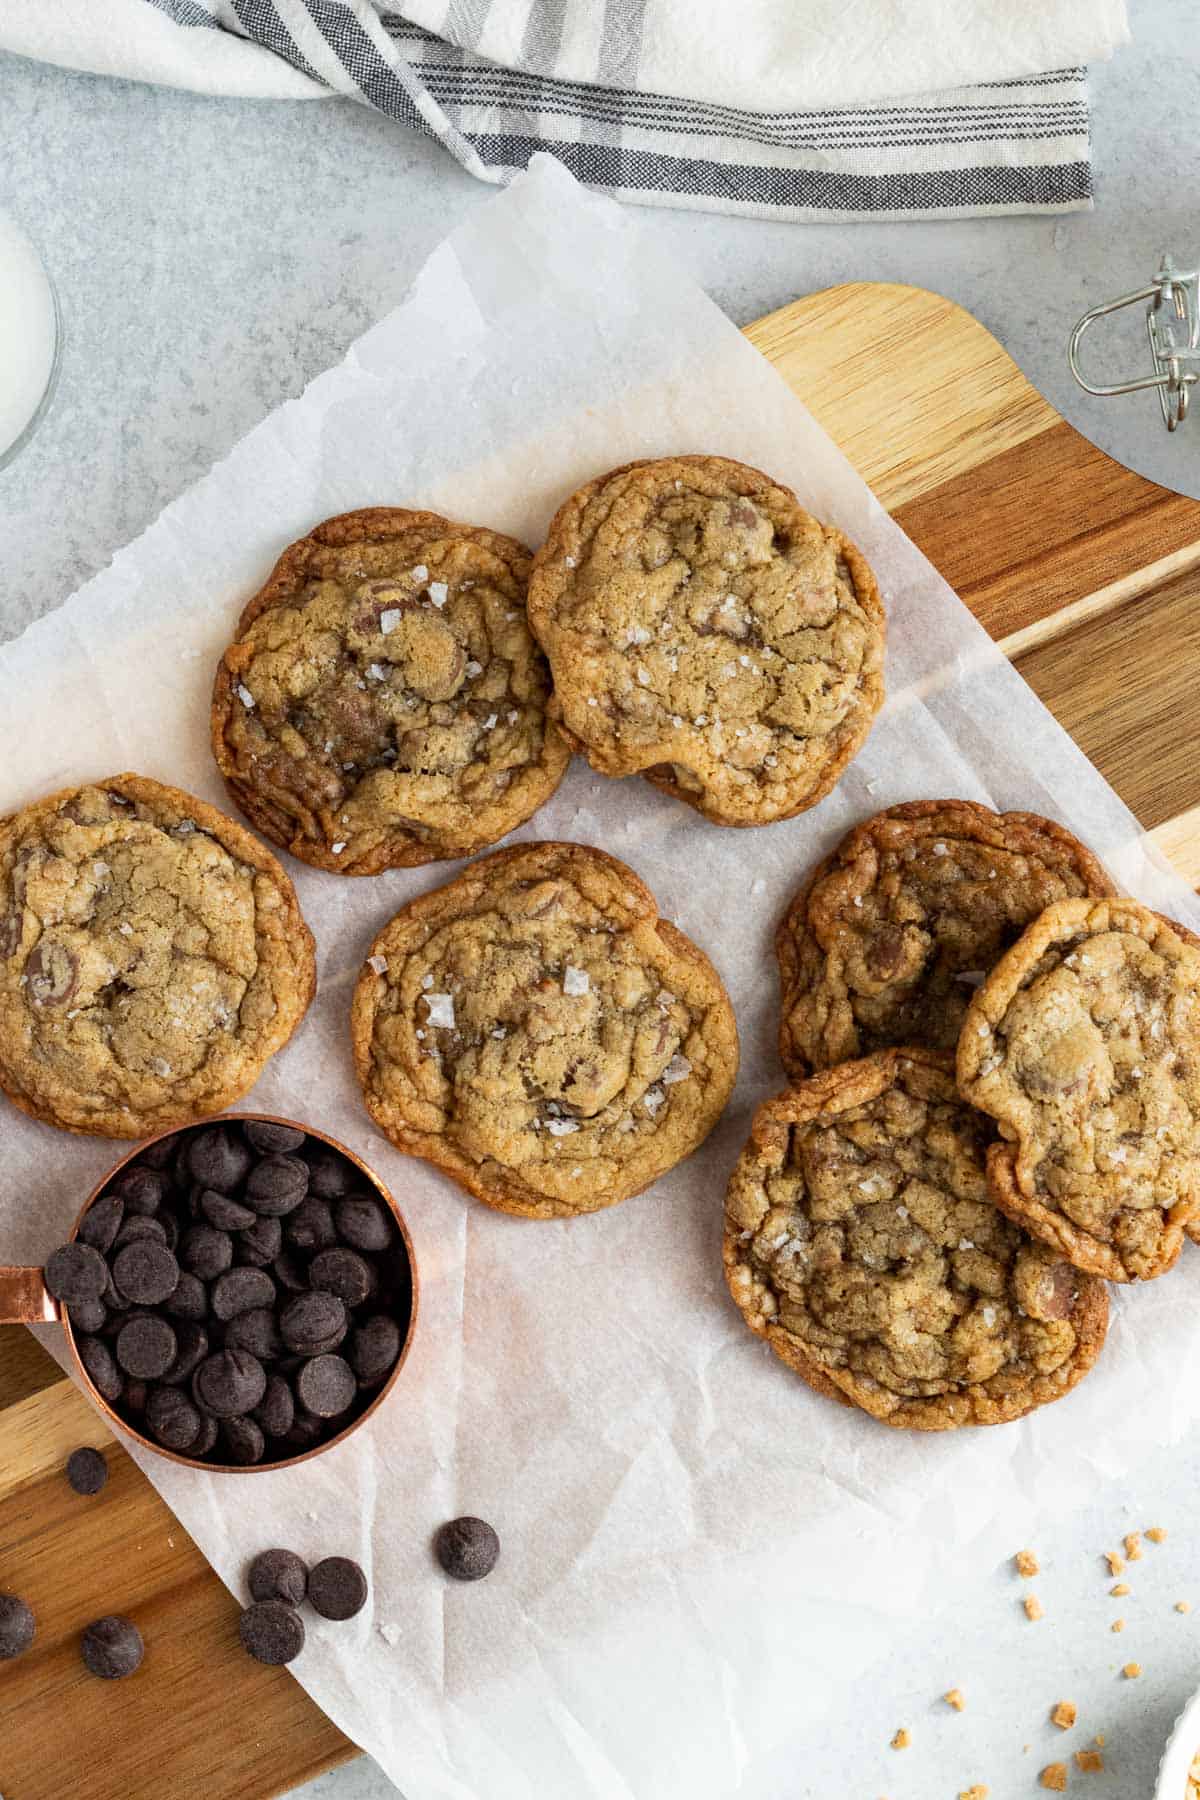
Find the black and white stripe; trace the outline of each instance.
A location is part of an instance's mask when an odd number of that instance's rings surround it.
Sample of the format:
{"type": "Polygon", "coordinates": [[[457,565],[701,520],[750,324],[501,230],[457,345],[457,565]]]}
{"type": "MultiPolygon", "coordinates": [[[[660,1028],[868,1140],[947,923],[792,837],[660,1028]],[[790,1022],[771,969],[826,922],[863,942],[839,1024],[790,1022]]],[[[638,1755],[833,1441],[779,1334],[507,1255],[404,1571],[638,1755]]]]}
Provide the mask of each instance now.
{"type": "MultiPolygon", "coordinates": [[[[604,9],[594,84],[501,66],[474,53],[487,24],[492,0],[448,0],[448,42],[409,22],[382,0],[146,0],[183,26],[232,30],[272,50],[305,74],[441,141],[474,175],[506,182],[540,150],[556,156],[582,181],[628,200],[781,219],[913,218],[1077,209],[1091,202],[1091,170],[1085,71],[1077,69],[841,109],[758,113],[735,107],[644,92],[635,88],[643,0],[595,0],[604,9]]],[[[566,15],[566,0],[532,0],[521,51],[533,68],[553,67],[566,15]]]]}

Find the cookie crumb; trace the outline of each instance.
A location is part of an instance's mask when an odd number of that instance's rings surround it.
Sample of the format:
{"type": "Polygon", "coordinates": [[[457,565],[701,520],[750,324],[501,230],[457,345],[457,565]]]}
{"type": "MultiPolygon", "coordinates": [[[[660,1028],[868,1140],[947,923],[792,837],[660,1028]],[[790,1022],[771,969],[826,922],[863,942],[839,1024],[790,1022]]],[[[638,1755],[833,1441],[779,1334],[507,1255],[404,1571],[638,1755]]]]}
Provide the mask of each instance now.
{"type": "Polygon", "coordinates": [[[1125,1570],[1125,1561],[1118,1552],[1106,1552],[1105,1555],[1110,1575],[1119,1576],[1125,1570]]]}
{"type": "Polygon", "coordinates": [[[1085,1749],[1075,1752],[1074,1759],[1079,1769],[1084,1772],[1104,1772],[1105,1762],[1102,1753],[1097,1750],[1085,1749]]]}
{"type": "Polygon", "coordinates": [[[1123,1618],[1118,1618],[1111,1623],[1110,1630],[1115,1633],[1122,1632],[1125,1626],[1125,1622],[1123,1618]]]}
{"type": "Polygon", "coordinates": [[[1061,1762],[1055,1762],[1045,1766],[1041,1772],[1039,1777],[1041,1788],[1057,1792],[1066,1792],[1067,1782],[1067,1765],[1061,1762]]]}
{"type": "Polygon", "coordinates": [[[947,1691],[943,1696],[944,1701],[955,1711],[962,1712],[966,1706],[965,1697],[959,1688],[955,1687],[947,1691]]]}
{"type": "Polygon", "coordinates": [[[1125,1535],[1123,1541],[1126,1558],[1128,1562],[1134,1562],[1141,1559],[1142,1552],[1141,1547],[1141,1533],[1133,1532],[1125,1535]]]}
{"type": "Polygon", "coordinates": [[[1040,1573],[1040,1566],[1036,1555],[1033,1551],[1026,1549],[1016,1553],[1014,1561],[1018,1574],[1024,1578],[1030,1578],[1040,1573]]]}
{"type": "Polygon", "coordinates": [[[1109,1591],[1111,1596],[1116,1597],[1125,1597],[1131,1592],[1130,1588],[1127,1583],[1121,1582],[1114,1585],[1109,1591]]]}
{"type": "Polygon", "coordinates": [[[909,1747],[911,1739],[908,1729],[902,1727],[897,1729],[890,1743],[890,1747],[895,1750],[900,1750],[909,1747]]]}
{"type": "Polygon", "coordinates": [[[1031,1621],[1039,1621],[1044,1615],[1043,1608],[1037,1596],[1030,1594],[1024,1600],[1023,1605],[1026,1616],[1031,1621]]]}
{"type": "Polygon", "coordinates": [[[1123,1677],[1127,1679],[1134,1679],[1140,1677],[1143,1671],[1141,1664],[1134,1662],[1125,1664],[1122,1670],[1123,1677]]]}
{"type": "Polygon", "coordinates": [[[1166,1541],[1167,1533],[1165,1529],[1158,1527],[1146,1529],[1145,1536],[1149,1541],[1159,1545],[1166,1541]]]}
{"type": "Polygon", "coordinates": [[[1067,1730],[1073,1727],[1077,1720],[1077,1708],[1073,1702],[1064,1700],[1057,1703],[1051,1712],[1050,1716],[1052,1723],[1062,1730],[1067,1730]]]}
{"type": "Polygon", "coordinates": [[[960,1791],[958,1800],[988,1800],[989,1788],[983,1784],[977,1784],[968,1789],[960,1791]]]}
{"type": "Polygon", "coordinates": [[[1097,1746],[1103,1748],[1106,1742],[1106,1737],[1104,1732],[1096,1733],[1093,1739],[1093,1743],[1097,1746]]]}
{"type": "Polygon", "coordinates": [[[1175,1609],[1177,1613],[1184,1614],[1189,1613],[1191,1609],[1189,1601],[1184,1600],[1175,1603],[1175,1609]]]}

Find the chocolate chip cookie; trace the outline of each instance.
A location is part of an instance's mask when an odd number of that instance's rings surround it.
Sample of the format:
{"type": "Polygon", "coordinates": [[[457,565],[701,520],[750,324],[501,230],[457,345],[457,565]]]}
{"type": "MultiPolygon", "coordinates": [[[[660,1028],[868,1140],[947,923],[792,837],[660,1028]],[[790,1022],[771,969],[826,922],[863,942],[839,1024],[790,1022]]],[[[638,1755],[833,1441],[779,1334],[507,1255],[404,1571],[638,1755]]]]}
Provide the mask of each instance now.
{"type": "Polygon", "coordinates": [[[704,953],[658,912],[653,896],[631,869],[599,851],[570,843],[537,843],[480,858],[451,883],[406,905],[379,934],[357,985],[351,1017],[356,1066],[369,1111],[393,1143],[440,1166],[463,1187],[492,1206],[527,1217],[571,1216],[604,1208],[644,1189],[698,1147],[721,1115],[737,1073],[738,1045],[733,1013],[722,983],[704,953]]]}
{"type": "Polygon", "coordinates": [[[549,798],[564,774],[571,752],[545,716],[550,689],[549,669],[530,632],[524,607],[530,554],[510,538],[423,512],[374,507],[330,518],[284,552],[263,588],[249,601],[216,675],[212,707],[212,749],[234,800],[259,830],[301,859],[323,869],[357,876],[471,854],[513,830],[549,798]]]}
{"type": "Polygon", "coordinates": [[[884,611],[875,580],[864,558],[842,534],[807,515],[791,492],[756,470],[716,456],[682,456],[618,468],[581,488],[562,505],[534,562],[529,591],[529,619],[550,660],[556,690],[550,709],[571,742],[600,772],[617,777],[638,772],[719,824],[749,827],[791,817],[823,799],[862,744],[883,698],[884,611]]]}
{"type": "Polygon", "coordinates": [[[1065,1394],[1091,1367],[1104,1341],[1108,1313],[1106,1289],[1012,1225],[989,1199],[984,1163],[992,1124],[958,1098],[950,1059],[932,1052],[891,1049],[819,1074],[761,1106],[728,1187],[723,1261],[731,1294],[752,1330],[817,1392],[855,1404],[886,1424],[928,1431],[1007,1422],[1065,1394]]]}
{"type": "Polygon", "coordinates": [[[67,1130],[130,1139],[227,1108],[247,1090],[302,1018],[315,989],[314,945],[285,872],[250,833],[198,798],[135,774],[119,774],[89,786],[60,791],[0,822],[0,1090],[31,1116],[67,1130]]]}
{"type": "Polygon", "coordinates": [[[964,1096],[998,1120],[1003,1140],[989,1151],[989,1177],[994,1197],[1004,1211],[1081,1268],[1118,1282],[1149,1279],[1168,1271],[1180,1253],[1184,1225],[1200,1211],[1200,951],[1168,922],[1130,899],[1065,900],[1049,908],[1023,935],[978,990],[964,1021],[958,1049],[958,1081],[964,1096]]]}
{"type": "Polygon", "coordinates": [[[1072,896],[1108,896],[1116,891],[1094,856],[1063,827],[1035,814],[997,812],[963,800],[923,800],[897,805],[858,824],[818,867],[797,896],[778,929],[776,944],[782,983],[781,1058],[791,1079],[893,1045],[915,1045],[953,1052],[968,1005],[978,984],[1030,922],[1051,903],[1072,896]]]}

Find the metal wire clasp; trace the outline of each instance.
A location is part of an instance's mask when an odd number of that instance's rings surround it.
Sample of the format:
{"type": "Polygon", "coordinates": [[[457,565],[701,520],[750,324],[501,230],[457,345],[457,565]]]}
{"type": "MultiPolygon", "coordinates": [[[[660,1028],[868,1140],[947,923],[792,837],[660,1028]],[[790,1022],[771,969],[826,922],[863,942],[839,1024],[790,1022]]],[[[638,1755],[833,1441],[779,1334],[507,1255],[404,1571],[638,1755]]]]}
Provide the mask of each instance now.
{"type": "Polygon", "coordinates": [[[1088,311],[1073,329],[1068,352],[1069,367],[1077,383],[1088,393],[1097,396],[1121,395],[1156,388],[1166,429],[1174,432],[1188,415],[1190,391],[1200,378],[1200,272],[1177,269],[1169,254],[1164,256],[1152,284],[1088,311]],[[1147,300],[1147,331],[1155,374],[1106,385],[1095,384],[1083,375],[1077,355],[1084,334],[1098,318],[1147,300]]]}

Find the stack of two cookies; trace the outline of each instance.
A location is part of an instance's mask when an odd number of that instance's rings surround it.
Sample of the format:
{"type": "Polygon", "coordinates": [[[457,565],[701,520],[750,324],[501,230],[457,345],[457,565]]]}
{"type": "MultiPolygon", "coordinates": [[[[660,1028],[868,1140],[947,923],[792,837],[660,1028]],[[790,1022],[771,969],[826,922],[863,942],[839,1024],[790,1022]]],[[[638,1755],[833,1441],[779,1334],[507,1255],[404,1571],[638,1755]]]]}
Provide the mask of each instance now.
{"type": "Polygon", "coordinates": [[[1179,1256],[1185,1224],[1200,1207],[1200,950],[1184,929],[1119,896],[1092,853],[1059,826],[1030,814],[999,814],[971,803],[926,801],[896,807],[859,825],[811,876],[777,935],[783,990],[781,1055],[794,1086],[761,1109],[728,1189],[725,1258],[730,1288],[748,1323],[813,1387],[891,1424],[929,1430],[1008,1421],[1066,1393],[1093,1364],[1106,1336],[1106,1280],[1129,1282],[1163,1274],[1179,1256]]]}

